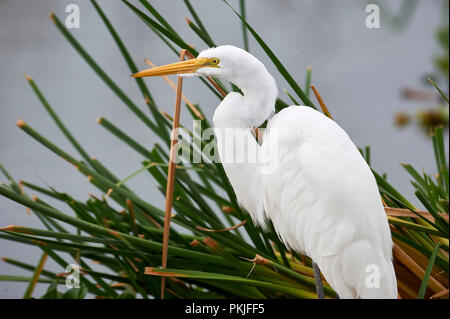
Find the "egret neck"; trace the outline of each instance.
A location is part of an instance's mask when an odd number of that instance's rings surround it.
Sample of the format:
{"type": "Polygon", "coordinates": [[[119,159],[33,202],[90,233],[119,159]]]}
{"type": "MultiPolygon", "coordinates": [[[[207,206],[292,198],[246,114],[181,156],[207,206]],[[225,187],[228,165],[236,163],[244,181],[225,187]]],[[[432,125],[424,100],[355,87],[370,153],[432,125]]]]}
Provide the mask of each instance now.
{"type": "Polygon", "coordinates": [[[266,227],[266,216],[263,202],[256,200],[263,191],[260,158],[260,146],[252,134],[252,128],[258,127],[275,112],[275,103],[278,93],[277,87],[274,79],[261,62],[257,68],[252,68],[252,76],[246,77],[241,74],[237,79],[231,74],[224,78],[238,87],[242,93],[232,92],[227,95],[215,111],[213,119],[218,151],[223,167],[241,205],[247,209],[254,222],[264,228],[266,227]],[[249,77],[253,81],[244,81],[249,77]]]}
{"type": "Polygon", "coordinates": [[[215,127],[225,128],[251,128],[258,127],[275,112],[275,102],[278,95],[278,91],[275,80],[262,63],[256,68],[249,69],[253,72],[249,77],[242,76],[241,72],[237,78],[233,73],[224,76],[225,80],[231,82],[241,90],[242,94],[236,92],[232,92],[227,95],[215,111],[213,120],[215,127]]]}

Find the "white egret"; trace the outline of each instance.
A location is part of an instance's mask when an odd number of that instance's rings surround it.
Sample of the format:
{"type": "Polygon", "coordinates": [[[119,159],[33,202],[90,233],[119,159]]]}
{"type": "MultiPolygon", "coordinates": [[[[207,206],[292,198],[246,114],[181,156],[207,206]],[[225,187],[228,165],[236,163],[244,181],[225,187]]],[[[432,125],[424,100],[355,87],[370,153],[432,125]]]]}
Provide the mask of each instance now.
{"type": "Polygon", "coordinates": [[[194,59],[145,70],[132,75],[138,77],[177,74],[183,76],[209,76],[224,79],[239,87],[242,93],[232,92],[227,95],[215,110],[213,119],[221,161],[239,202],[249,213],[255,222],[264,228],[267,219],[271,220],[281,240],[291,249],[308,255],[320,268],[326,280],[341,298],[397,298],[396,278],[392,261],[392,239],[387,219],[373,174],[358,150],[347,134],[337,123],[310,107],[293,105],[284,109],[272,117],[278,92],[275,80],[260,61],[245,50],[229,45],[204,50],[194,59]],[[223,147],[237,136],[241,137],[238,147],[244,147],[246,151],[254,150],[264,157],[270,169],[263,171],[261,162],[239,162],[226,160],[227,154],[223,147]],[[252,128],[259,127],[266,119],[270,119],[261,146],[251,135],[252,128]],[[242,129],[238,136],[232,129],[242,129]]]}

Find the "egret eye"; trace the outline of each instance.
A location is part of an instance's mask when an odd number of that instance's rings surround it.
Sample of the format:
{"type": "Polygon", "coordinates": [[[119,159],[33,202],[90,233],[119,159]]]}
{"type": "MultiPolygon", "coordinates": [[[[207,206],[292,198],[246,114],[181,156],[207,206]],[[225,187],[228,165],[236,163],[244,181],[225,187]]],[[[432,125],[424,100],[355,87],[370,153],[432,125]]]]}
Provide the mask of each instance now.
{"type": "Polygon", "coordinates": [[[216,65],[221,61],[217,58],[213,58],[210,60],[210,64],[215,65],[216,65]]]}

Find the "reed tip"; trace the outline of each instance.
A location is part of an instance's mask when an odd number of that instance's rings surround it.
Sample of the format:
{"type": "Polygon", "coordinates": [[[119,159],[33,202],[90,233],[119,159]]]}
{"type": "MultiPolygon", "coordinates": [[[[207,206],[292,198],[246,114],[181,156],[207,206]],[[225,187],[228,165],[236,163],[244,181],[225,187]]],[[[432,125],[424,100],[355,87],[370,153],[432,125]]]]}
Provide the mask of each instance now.
{"type": "Polygon", "coordinates": [[[16,121],[16,125],[21,128],[22,127],[26,125],[26,123],[20,118],[16,121]]]}
{"type": "Polygon", "coordinates": [[[190,244],[192,247],[195,247],[199,244],[201,243],[196,239],[195,239],[191,241],[190,244]]]}
{"type": "Polygon", "coordinates": [[[108,199],[110,195],[113,191],[114,190],[110,188],[110,190],[109,188],[106,194],[105,199],[108,199]]]}
{"type": "Polygon", "coordinates": [[[215,251],[219,251],[219,245],[216,241],[209,237],[207,237],[203,239],[203,243],[210,248],[215,251]]]}
{"type": "Polygon", "coordinates": [[[120,234],[116,231],[112,230],[108,230],[108,232],[114,236],[119,237],[120,237],[120,234]]]}
{"type": "Polygon", "coordinates": [[[144,272],[144,274],[152,274],[154,267],[145,267],[144,272]]]}
{"type": "Polygon", "coordinates": [[[27,81],[32,81],[33,79],[31,76],[24,72],[23,73],[24,78],[25,77],[27,81]]]}
{"type": "Polygon", "coordinates": [[[11,225],[5,226],[7,227],[0,228],[0,231],[14,231],[14,228],[17,226],[13,225],[9,224],[11,225]]]}
{"type": "Polygon", "coordinates": [[[234,208],[233,208],[229,206],[225,206],[225,205],[221,207],[222,211],[225,213],[230,213],[234,211],[234,208]]]}

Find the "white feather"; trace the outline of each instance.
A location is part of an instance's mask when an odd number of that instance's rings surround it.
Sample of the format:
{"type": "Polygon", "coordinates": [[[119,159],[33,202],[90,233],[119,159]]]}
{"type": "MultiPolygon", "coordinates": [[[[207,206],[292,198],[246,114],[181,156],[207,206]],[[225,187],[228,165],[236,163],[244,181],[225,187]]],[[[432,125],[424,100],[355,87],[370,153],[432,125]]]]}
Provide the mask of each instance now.
{"type": "Polygon", "coordinates": [[[220,156],[226,173],[241,205],[248,211],[255,222],[264,227],[266,218],[271,220],[279,236],[287,246],[310,256],[319,266],[325,278],[341,298],[397,298],[396,280],[392,262],[392,241],[390,231],[375,179],[370,169],[356,147],[346,133],[337,123],[309,107],[301,106],[291,106],[276,114],[270,121],[261,147],[252,137],[250,128],[258,126],[273,113],[275,101],[278,93],[275,82],[262,63],[246,51],[230,46],[223,46],[202,51],[200,57],[215,57],[220,59],[220,68],[203,68],[198,71],[199,75],[216,76],[232,82],[241,88],[243,95],[231,92],[217,108],[213,118],[220,156]],[[239,163],[228,160],[238,155],[239,148],[256,153],[269,161],[266,165],[248,160],[239,163]],[[380,271],[379,288],[368,286],[367,280],[373,265],[380,271]],[[234,132],[230,128],[241,128],[234,132]]]}

